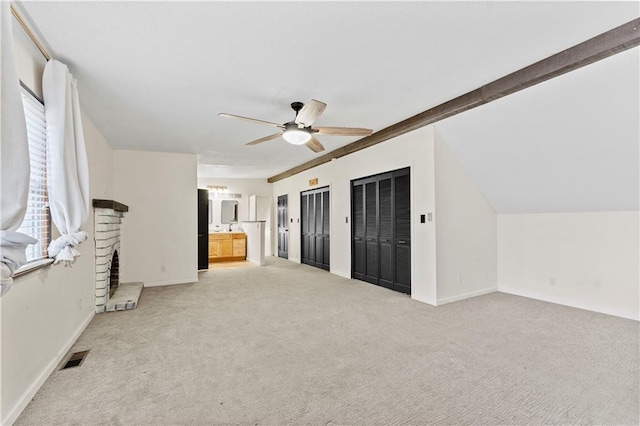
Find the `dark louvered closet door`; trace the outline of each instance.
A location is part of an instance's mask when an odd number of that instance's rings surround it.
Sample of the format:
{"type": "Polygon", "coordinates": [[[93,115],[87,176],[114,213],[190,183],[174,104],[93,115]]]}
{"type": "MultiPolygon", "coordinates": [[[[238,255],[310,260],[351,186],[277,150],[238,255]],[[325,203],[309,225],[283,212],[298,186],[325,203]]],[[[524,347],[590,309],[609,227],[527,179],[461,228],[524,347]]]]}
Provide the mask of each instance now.
{"type": "Polygon", "coordinates": [[[392,189],[392,178],[381,179],[378,184],[379,189],[378,194],[379,203],[378,207],[379,221],[379,256],[380,260],[379,281],[379,285],[389,288],[393,288],[394,278],[394,250],[393,239],[394,235],[393,222],[393,215],[394,211],[392,189]]]}
{"type": "Polygon", "coordinates": [[[378,285],[379,265],[378,250],[377,227],[377,182],[365,183],[365,241],[366,263],[365,275],[364,280],[378,285]]]}
{"type": "Polygon", "coordinates": [[[330,235],[329,187],[301,193],[301,261],[306,264],[329,270],[330,264],[329,257],[330,235]]]}
{"type": "Polygon", "coordinates": [[[360,184],[352,186],[352,272],[353,278],[364,280],[365,270],[365,256],[364,233],[365,228],[364,223],[364,184],[360,184]]]}
{"type": "Polygon", "coordinates": [[[309,230],[308,213],[308,196],[304,195],[301,195],[301,211],[300,215],[301,219],[301,259],[304,263],[304,259],[308,258],[308,251],[309,230]]]}
{"type": "Polygon", "coordinates": [[[316,253],[315,255],[315,218],[316,214],[315,205],[315,199],[314,194],[307,195],[308,205],[308,217],[307,215],[308,226],[307,251],[306,262],[315,266],[316,253]]]}
{"type": "Polygon", "coordinates": [[[411,290],[411,242],[410,183],[409,168],[352,181],[352,277],[408,294],[411,290]]]}
{"type": "Polygon", "coordinates": [[[323,268],[328,270],[330,265],[330,199],[330,195],[328,190],[322,193],[323,218],[322,223],[323,259],[323,268]]]}
{"type": "Polygon", "coordinates": [[[408,174],[395,177],[395,197],[394,201],[395,221],[395,278],[394,289],[401,292],[407,293],[411,293],[411,224],[410,201],[410,178],[408,174]]]}
{"type": "Polygon", "coordinates": [[[323,255],[324,251],[323,246],[323,212],[322,197],[322,193],[314,193],[315,203],[315,236],[314,234],[315,263],[318,264],[314,266],[319,266],[323,264],[323,255]]]}

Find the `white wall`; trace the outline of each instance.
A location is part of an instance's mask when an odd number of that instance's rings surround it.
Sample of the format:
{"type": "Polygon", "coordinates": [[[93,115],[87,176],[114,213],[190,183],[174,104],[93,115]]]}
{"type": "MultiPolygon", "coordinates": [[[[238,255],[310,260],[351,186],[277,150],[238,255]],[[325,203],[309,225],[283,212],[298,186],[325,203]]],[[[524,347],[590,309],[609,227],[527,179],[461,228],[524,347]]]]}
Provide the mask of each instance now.
{"type": "Polygon", "coordinates": [[[12,31],[14,42],[14,52],[16,64],[19,74],[19,79],[37,95],[42,99],[42,74],[46,64],[46,60],[39,50],[29,38],[12,14],[12,31]]]}
{"type": "Polygon", "coordinates": [[[437,305],[492,292],[497,290],[497,214],[476,185],[468,176],[448,146],[440,133],[436,129],[435,138],[436,229],[437,265],[437,305]]]}
{"type": "MultiPolygon", "coordinates": [[[[82,254],[71,268],[60,266],[48,266],[15,278],[13,288],[0,299],[0,344],[1,348],[0,377],[0,423],[6,425],[12,424],[64,356],[94,315],[95,260],[95,241],[91,237],[78,248],[82,254]]],[[[90,190],[91,198],[111,198],[113,189],[112,180],[112,148],[87,115],[83,113],[82,119],[89,166],[90,190]]],[[[45,60],[14,20],[13,25],[14,43],[18,76],[37,95],[42,96],[41,81],[45,60]]],[[[92,213],[82,229],[91,236],[93,232],[92,213]]],[[[54,226],[53,235],[57,237],[58,233],[54,226]]],[[[80,87],[80,99],[82,102],[82,92],[80,87]]]]}
{"type": "Polygon", "coordinates": [[[196,174],[197,162],[196,155],[118,150],[114,150],[113,157],[114,199],[129,206],[129,212],[125,213],[122,225],[120,264],[121,282],[141,281],[146,286],[186,283],[197,281],[197,182],[196,174]]]}
{"type": "Polygon", "coordinates": [[[248,179],[236,178],[238,179],[226,178],[198,177],[198,188],[205,189],[209,186],[226,186],[229,192],[234,193],[247,194],[247,196],[255,194],[265,196],[271,196],[272,184],[268,183],[266,179],[248,179]]]}
{"type": "MultiPolygon", "coordinates": [[[[272,256],[272,241],[274,238],[275,226],[274,221],[270,219],[275,217],[275,211],[273,207],[272,196],[272,184],[268,183],[266,179],[241,179],[198,177],[198,188],[205,189],[209,186],[218,186],[227,187],[229,193],[237,194],[241,194],[243,198],[228,198],[238,202],[238,219],[239,223],[232,228],[242,227],[242,221],[255,220],[250,218],[250,196],[256,195],[259,206],[255,206],[261,208],[266,202],[268,198],[269,210],[269,217],[263,217],[257,220],[265,220],[265,256],[272,256]]],[[[212,210],[213,220],[209,227],[212,233],[218,225],[220,229],[226,229],[227,225],[220,224],[220,201],[226,198],[217,197],[212,199],[212,210]]]]}
{"type": "MultiPolygon", "coordinates": [[[[263,196],[251,195],[249,198],[249,221],[264,221],[264,256],[273,256],[272,250],[273,242],[272,240],[274,228],[272,224],[272,217],[276,217],[277,221],[277,216],[271,196],[263,196]]],[[[243,225],[243,229],[246,229],[247,225],[243,225]]]]}
{"type": "Polygon", "coordinates": [[[436,304],[435,261],[435,222],[419,224],[419,216],[435,210],[433,155],[434,136],[432,127],[425,127],[372,147],[335,160],[273,184],[273,193],[274,199],[281,195],[288,194],[288,214],[293,223],[289,223],[289,259],[300,263],[300,192],[309,189],[308,181],[313,178],[318,178],[318,184],[312,188],[330,186],[331,192],[331,245],[330,272],[346,277],[351,277],[351,255],[350,180],[411,166],[412,229],[412,298],[436,304]],[[349,224],[344,220],[349,217],[349,224]]]}
{"type": "MultiPolygon", "coordinates": [[[[89,213],[89,219],[82,229],[91,236],[79,248],[82,254],[71,268],[60,266],[48,266],[16,278],[10,291],[0,299],[1,309],[1,334],[2,356],[1,369],[2,389],[0,411],[2,424],[10,424],[14,421],[60,361],[94,315],[95,261],[95,243],[93,239],[93,215],[89,213]]],[[[87,116],[82,114],[89,165],[91,198],[112,198],[112,149],[87,116]]]]}
{"type": "Polygon", "coordinates": [[[640,320],[639,297],[640,279],[639,226],[640,214],[636,211],[626,212],[563,213],[533,214],[498,214],[498,287],[499,291],[633,319],[640,320]]]}
{"type": "MultiPolygon", "coordinates": [[[[249,198],[251,195],[264,196],[271,198],[272,194],[272,186],[268,183],[266,179],[238,179],[220,178],[198,177],[198,188],[205,189],[209,186],[216,186],[227,187],[229,193],[237,194],[241,194],[243,198],[228,198],[238,202],[238,218],[240,222],[249,220],[249,198]]],[[[225,197],[219,197],[215,198],[211,198],[213,202],[214,210],[213,222],[210,227],[211,230],[217,225],[221,226],[220,219],[220,202],[225,197]]]]}

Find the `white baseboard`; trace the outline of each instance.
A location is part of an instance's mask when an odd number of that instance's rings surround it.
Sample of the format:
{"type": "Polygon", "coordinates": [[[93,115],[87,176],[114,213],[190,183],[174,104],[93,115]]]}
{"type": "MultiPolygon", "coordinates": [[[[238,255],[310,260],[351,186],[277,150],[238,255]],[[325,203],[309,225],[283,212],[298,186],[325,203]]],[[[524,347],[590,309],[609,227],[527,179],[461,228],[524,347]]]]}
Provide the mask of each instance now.
{"type": "Polygon", "coordinates": [[[346,272],[334,270],[330,270],[331,273],[347,279],[351,279],[351,274],[346,272]]]}
{"type": "Polygon", "coordinates": [[[437,304],[434,300],[420,296],[411,294],[411,298],[414,300],[424,303],[434,306],[437,306],[437,304]]]}
{"type": "Polygon", "coordinates": [[[63,359],[82,333],[84,331],[95,315],[93,307],[90,313],[55,357],[40,374],[34,382],[26,390],[15,405],[2,420],[0,424],[6,426],[11,426],[17,419],[41,387],[63,359]]]}
{"type": "Polygon", "coordinates": [[[462,300],[495,292],[497,291],[497,287],[490,287],[492,288],[487,288],[466,293],[455,296],[448,297],[437,300],[437,306],[462,300]]]}
{"type": "Polygon", "coordinates": [[[185,284],[198,282],[198,277],[197,275],[194,277],[168,280],[154,281],[143,281],[145,287],[150,287],[170,285],[179,284],[185,284]]]}
{"type": "Polygon", "coordinates": [[[629,312],[622,310],[604,308],[562,300],[552,297],[547,297],[543,295],[532,292],[523,291],[508,289],[501,287],[498,291],[502,293],[528,298],[575,308],[614,316],[632,320],[639,321],[640,318],[637,312],[629,312]]]}

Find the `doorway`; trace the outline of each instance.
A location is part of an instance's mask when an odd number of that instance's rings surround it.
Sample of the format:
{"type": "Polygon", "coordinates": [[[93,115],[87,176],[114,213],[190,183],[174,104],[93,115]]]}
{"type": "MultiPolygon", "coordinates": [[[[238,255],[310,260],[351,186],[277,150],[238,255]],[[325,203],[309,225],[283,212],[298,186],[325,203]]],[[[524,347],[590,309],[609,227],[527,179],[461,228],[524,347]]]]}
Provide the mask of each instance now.
{"type": "Polygon", "coordinates": [[[351,195],[352,215],[352,277],[397,291],[411,294],[411,223],[410,200],[410,168],[398,170],[352,181],[351,195]]]}
{"type": "Polygon", "coordinates": [[[325,187],[307,191],[301,193],[301,262],[313,266],[326,270],[330,270],[330,192],[329,187],[325,187]]]}
{"type": "Polygon", "coordinates": [[[278,246],[278,257],[288,259],[288,195],[284,194],[286,195],[278,196],[277,207],[278,246]]]}

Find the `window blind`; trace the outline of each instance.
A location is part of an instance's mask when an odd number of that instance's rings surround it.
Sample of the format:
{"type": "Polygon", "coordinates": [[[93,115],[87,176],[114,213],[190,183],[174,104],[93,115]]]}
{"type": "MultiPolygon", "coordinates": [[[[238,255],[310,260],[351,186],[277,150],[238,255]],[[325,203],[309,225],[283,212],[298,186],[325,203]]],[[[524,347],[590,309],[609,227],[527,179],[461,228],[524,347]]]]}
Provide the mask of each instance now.
{"type": "Polygon", "coordinates": [[[50,241],[50,234],[51,223],[48,200],[46,176],[46,126],[44,105],[34,96],[23,88],[22,97],[26,121],[30,160],[30,179],[27,210],[24,220],[18,231],[37,239],[38,243],[27,247],[26,255],[28,263],[48,257],[47,248],[50,241]]]}

